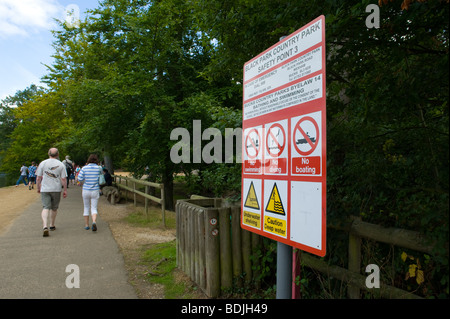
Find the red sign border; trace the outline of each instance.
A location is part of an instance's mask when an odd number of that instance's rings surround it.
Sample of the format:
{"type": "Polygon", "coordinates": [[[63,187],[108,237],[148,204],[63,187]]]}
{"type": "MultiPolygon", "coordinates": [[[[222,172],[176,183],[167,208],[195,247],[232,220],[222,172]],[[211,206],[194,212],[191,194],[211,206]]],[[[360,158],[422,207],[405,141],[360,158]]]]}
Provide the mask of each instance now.
{"type": "MultiPolygon", "coordinates": [[[[291,135],[291,122],[292,118],[305,115],[319,111],[321,111],[321,131],[322,141],[321,145],[322,153],[321,157],[322,163],[322,176],[300,176],[292,175],[288,167],[288,175],[266,175],[263,170],[261,175],[244,173],[244,165],[242,165],[242,181],[245,179],[256,179],[261,180],[261,221],[260,230],[248,227],[242,223],[243,214],[241,210],[241,228],[245,229],[263,236],[322,257],[326,255],[326,85],[325,26],[325,17],[321,15],[292,34],[252,59],[249,62],[288,39],[321,20],[322,24],[322,41],[301,52],[296,58],[309,52],[318,47],[322,47],[322,69],[285,85],[291,85],[295,82],[299,82],[305,79],[321,76],[322,88],[322,97],[317,99],[296,105],[270,113],[244,120],[244,111],[243,114],[243,131],[248,127],[256,127],[260,125],[264,126],[269,123],[288,119],[288,135],[291,135]],[[321,219],[322,223],[321,244],[320,248],[311,247],[297,242],[291,241],[291,228],[290,221],[291,199],[290,186],[292,181],[322,182],[322,199],[321,208],[322,214],[321,219]],[[264,179],[273,180],[287,180],[288,185],[287,219],[287,234],[286,239],[280,237],[263,231],[264,211],[265,204],[264,193],[264,179]]],[[[291,160],[291,145],[289,142],[288,149],[289,164],[291,160]]],[[[265,152],[262,153],[262,161],[264,164],[265,152]]],[[[287,141],[290,141],[291,136],[287,136],[287,141]]],[[[241,192],[243,193],[243,184],[242,182],[241,192]]],[[[284,64],[279,64],[277,68],[282,66],[284,64]]],[[[274,69],[270,69],[265,72],[269,72],[274,69]]],[[[261,74],[251,79],[261,76],[261,74]]],[[[243,96],[243,106],[245,101],[243,96]]]]}

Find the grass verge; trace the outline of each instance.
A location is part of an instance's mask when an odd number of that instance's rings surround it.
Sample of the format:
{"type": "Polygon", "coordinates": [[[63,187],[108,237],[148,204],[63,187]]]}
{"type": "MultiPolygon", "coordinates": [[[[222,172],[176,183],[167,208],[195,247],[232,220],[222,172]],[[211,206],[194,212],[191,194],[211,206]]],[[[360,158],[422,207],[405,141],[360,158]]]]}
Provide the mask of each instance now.
{"type": "MultiPolygon", "coordinates": [[[[164,286],[165,299],[196,299],[195,293],[197,289],[189,280],[180,280],[176,274],[178,270],[176,263],[176,240],[171,240],[173,241],[143,246],[139,264],[145,266],[146,270],[144,275],[145,279],[151,283],[160,284],[164,286]]],[[[147,215],[142,207],[138,207],[125,218],[126,222],[133,226],[140,227],[144,227],[150,230],[155,229],[175,229],[176,225],[175,218],[175,213],[170,211],[166,211],[165,218],[165,227],[162,221],[162,213],[160,209],[154,208],[150,208],[147,215]]]]}
{"type": "Polygon", "coordinates": [[[190,299],[194,297],[191,294],[192,288],[187,287],[184,283],[177,281],[174,274],[176,270],[176,241],[166,242],[167,243],[156,244],[150,248],[146,249],[142,255],[142,263],[148,265],[148,271],[146,275],[146,279],[153,283],[162,284],[165,288],[165,299],[190,299]]]}

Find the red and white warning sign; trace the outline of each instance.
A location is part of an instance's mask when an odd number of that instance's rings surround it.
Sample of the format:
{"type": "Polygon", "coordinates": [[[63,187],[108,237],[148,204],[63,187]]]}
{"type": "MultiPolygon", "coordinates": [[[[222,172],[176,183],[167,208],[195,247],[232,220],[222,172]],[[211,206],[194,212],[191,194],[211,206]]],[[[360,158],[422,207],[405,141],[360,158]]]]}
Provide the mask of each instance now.
{"type": "Polygon", "coordinates": [[[241,208],[241,228],[320,256],[324,256],[326,251],[326,74],[325,17],[322,15],[291,34],[245,63],[243,69],[243,132],[241,208]]]}
{"type": "Polygon", "coordinates": [[[287,175],[288,143],[288,139],[287,120],[283,120],[275,123],[270,123],[265,126],[265,147],[264,170],[265,174],[283,175],[287,175]]]}
{"type": "Polygon", "coordinates": [[[292,163],[291,167],[293,175],[321,175],[321,154],[322,150],[321,145],[321,128],[322,124],[321,119],[321,111],[313,113],[299,116],[291,119],[292,134],[292,154],[291,152],[292,163]]]}
{"type": "Polygon", "coordinates": [[[263,142],[262,137],[263,135],[262,126],[258,127],[255,127],[244,130],[243,138],[244,140],[243,148],[244,150],[244,173],[249,174],[262,174],[262,147],[263,142]]]}

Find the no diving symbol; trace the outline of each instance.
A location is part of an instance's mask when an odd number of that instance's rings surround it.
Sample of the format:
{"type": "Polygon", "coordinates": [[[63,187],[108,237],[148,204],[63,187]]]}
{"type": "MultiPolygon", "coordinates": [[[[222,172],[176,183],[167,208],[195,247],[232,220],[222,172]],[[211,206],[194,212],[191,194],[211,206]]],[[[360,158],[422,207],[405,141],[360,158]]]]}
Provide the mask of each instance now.
{"type": "Polygon", "coordinates": [[[307,116],[300,119],[297,123],[294,128],[293,137],[293,144],[295,148],[300,155],[310,155],[316,148],[318,144],[319,140],[319,128],[317,123],[311,116],[307,116]]]}
{"type": "Polygon", "coordinates": [[[245,147],[246,153],[250,159],[254,159],[258,156],[261,145],[260,137],[258,131],[255,129],[251,129],[247,135],[245,141],[245,147]]]}
{"type": "Polygon", "coordinates": [[[286,137],[284,129],[279,123],[275,123],[268,129],[267,134],[266,140],[267,150],[270,156],[274,157],[278,157],[282,154],[286,144],[286,137]]]}

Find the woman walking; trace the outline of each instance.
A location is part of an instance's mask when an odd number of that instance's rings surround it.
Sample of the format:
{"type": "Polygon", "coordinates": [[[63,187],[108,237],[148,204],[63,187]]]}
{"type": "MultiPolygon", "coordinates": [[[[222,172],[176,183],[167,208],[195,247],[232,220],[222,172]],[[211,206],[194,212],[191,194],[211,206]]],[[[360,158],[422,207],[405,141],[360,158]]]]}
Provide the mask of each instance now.
{"type": "Polygon", "coordinates": [[[88,230],[90,229],[89,224],[89,217],[91,213],[92,219],[92,231],[96,231],[97,229],[96,221],[98,212],[97,208],[99,197],[100,188],[99,183],[99,176],[101,173],[101,168],[98,164],[98,158],[96,154],[91,154],[88,159],[87,164],[80,171],[78,175],[78,181],[83,183],[82,192],[83,201],[84,205],[84,212],[83,214],[85,222],[85,229],[88,230]]]}

